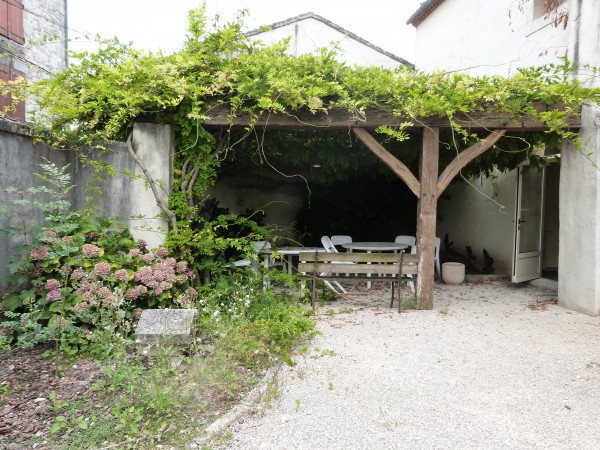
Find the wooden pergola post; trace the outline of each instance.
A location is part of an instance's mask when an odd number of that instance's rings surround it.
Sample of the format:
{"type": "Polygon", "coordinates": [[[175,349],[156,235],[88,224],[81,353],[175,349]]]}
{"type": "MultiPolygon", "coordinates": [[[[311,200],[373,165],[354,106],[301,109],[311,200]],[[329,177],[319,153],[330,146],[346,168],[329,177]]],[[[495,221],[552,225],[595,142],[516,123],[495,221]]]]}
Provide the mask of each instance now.
{"type": "Polygon", "coordinates": [[[424,127],[419,167],[419,175],[421,192],[419,197],[417,211],[417,243],[418,263],[418,274],[416,286],[417,303],[424,309],[433,309],[434,264],[435,256],[436,223],[437,213],[437,197],[439,150],[439,128],[424,127]]]}

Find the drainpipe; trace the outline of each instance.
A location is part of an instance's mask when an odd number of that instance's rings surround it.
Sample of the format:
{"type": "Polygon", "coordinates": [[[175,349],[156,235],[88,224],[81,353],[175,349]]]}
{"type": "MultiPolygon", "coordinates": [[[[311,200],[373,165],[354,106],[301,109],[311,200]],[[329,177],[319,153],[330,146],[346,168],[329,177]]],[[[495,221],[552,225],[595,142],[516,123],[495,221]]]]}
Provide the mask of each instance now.
{"type": "Polygon", "coordinates": [[[68,25],[68,0],[64,0],[64,36],[65,42],[64,40],[65,60],[65,67],[68,67],[69,63],[68,54],[68,42],[69,38],[68,25]]]}

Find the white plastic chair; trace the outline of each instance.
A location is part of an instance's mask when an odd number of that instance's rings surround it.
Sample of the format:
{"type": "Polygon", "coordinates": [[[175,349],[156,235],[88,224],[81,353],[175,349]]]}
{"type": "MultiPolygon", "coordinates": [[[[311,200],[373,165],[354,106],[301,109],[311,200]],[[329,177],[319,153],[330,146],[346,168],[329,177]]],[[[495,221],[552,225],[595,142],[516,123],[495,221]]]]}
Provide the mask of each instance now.
{"type": "Polygon", "coordinates": [[[412,254],[416,254],[416,237],[414,236],[403,235],[399,235],[395,237],[395,242],[407,245],[411,247],[411,252],[412,254]]]}
{"type": "MultiPolygon", "coordinates": [[[[397,235],[395,239],[395,243],[401,243],[410,246],[411,250],[410,251],[411,254],[416,254],[416,236],[401,235],[397,235]]],[[[412,293],[415,293],[415,285],[413,280],[407,283],[412,293]]],[[[409,274],[408,277],[412,278],[412,275],[409,274]]]]}
{"type": "Polygon", "coordinates": [[[330,239],[331,243],[335,246],[342,245],[347,243],[351,243],[353,241],[351,236],[347,235],[332,235],[330,239]]]}
{"type": "MultiPolygon", "coordinates": [[[[338,253],[338,251],[333,244],[331,240],[328,236],[324,236],[320,239],[323,245],[326,252],[331,253],[338,253]]],[[[334,283],[340,290],[342,294],[347,292],[337,281],[333,281],[333,285],[334,283]]],[[[338,293],[331,283],[324,279],[325,284],[331,289],[335,292],[338,293]]],[[[325,275],[323,272],[321,276],[325,275]]]]}

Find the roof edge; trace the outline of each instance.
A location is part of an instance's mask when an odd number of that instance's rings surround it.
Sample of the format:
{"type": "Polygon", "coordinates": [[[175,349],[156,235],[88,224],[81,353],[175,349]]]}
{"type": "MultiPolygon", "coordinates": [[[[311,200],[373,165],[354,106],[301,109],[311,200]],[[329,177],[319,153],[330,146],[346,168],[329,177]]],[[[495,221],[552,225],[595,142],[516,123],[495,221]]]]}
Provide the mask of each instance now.
{"type": "MultiPolygon", "coordinates": [[[[335,29],[346,36],[382,54],[406,66],[415,66],[406,60],[371,43],[363,38],[348,30],[347,30],[323,17],[312,12],[307,12],[272,24],[267,26],[271,29],[275,29],[298,22],[302,20],[311,18],[319,21],[335,29]]],[[[244,35],[248,37],[257,35],[269,30],[265,30],[258,28],[245,32],[244,35]]]]}
{"type": "Polygon", "coordinates": [[[416,12],[412,14],[409,18],[406,23],[408,25],[412,24],[415,27],[422,23],[444,0],[427,0],[422,3],[416,12]]]}

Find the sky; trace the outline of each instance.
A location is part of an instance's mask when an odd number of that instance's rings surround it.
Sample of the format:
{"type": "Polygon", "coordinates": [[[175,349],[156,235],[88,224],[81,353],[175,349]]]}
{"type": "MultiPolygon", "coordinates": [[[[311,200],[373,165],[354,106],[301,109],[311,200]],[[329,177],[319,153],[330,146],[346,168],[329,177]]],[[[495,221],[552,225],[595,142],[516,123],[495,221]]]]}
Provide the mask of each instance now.
{"type": "MultiPolygon", "coordinates": [[[[414,62],[414,27],[404,24],[412,13],[417,10],[422,0],[378,0],[360,1],[338,0],[301,0],[295,3],[283,0],[206,0],[209,18],[218,14],[222,20],[231,20],[239,10],[248,9],[249,14],[244,21],[248,30],[283,20],[307,12],[313,12],[354,33],[372,43],[411,62],[414,62]]],[[[125,42],[132,41],[135,47],[153,51],[160,49],[169,53],[180,48],[185,39],[187,23],[187,10],[199,6],[200,0],[68,0],[69,33],[71,41],[70,48],[77,51],[94,49],[93,45],[82,36],[86,33],[99,34],[106,38],[115,36],[125,42]]]]}

